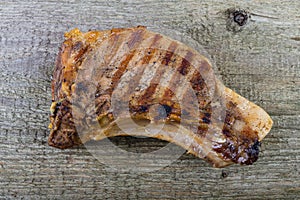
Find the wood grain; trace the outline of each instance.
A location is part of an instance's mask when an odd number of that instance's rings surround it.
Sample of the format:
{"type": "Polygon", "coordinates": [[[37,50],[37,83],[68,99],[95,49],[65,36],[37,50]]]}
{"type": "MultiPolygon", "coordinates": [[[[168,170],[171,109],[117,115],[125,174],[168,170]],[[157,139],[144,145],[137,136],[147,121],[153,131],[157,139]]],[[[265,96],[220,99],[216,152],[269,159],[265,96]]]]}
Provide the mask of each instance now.
{"type": "MultiPolygon", "coordinates": [[[[201,199],[300,199],[300,19],[300,1],[258,0],[238,1],[230,0],[224,3],[214,0],[190,0],[184,1],[174,0],[158,1],[154,0],[140,1],[109,1],[81,0],[63,1],[54,0],[42,1],[37,0],[21,1],[6,0],[0,2],[0,133],[0,199],[106,199],[201,199]],[[49,147],[46,142],[49,133],[47,128],[51,93],[50,82],[56,55],[63,38],[63,33],[77,27],[84,31],[91,29],[109,29],[113,27],[126,27],[144,24],[153,30],[167,29],[173,30],[192,38],[210,54],[215,63],[217,70],[225,85],[258,104],[271,114],[274,121],[274,127],[263,142],[260,159],[252,166],[233,166],[223,169],[215,169],[205,162],[190,155],[185,154],[168,166],[154,172],[142,174],[131,172],[114,172],[97,160],[84,147],[80,147],[63,151],[49,147]],[[252,15],[250,20],[239,32],[228,28],[228,21],[226,10],[232,8],[246,9],[252,15]]],[[[138,140],[125,137],[111,139],[122,148],[134,151],[145,151],[165,145],[162,141],[151,139],[138,140]]],[[[107,155],[120,160],[113,152],[108,151],[107,155]]]]}

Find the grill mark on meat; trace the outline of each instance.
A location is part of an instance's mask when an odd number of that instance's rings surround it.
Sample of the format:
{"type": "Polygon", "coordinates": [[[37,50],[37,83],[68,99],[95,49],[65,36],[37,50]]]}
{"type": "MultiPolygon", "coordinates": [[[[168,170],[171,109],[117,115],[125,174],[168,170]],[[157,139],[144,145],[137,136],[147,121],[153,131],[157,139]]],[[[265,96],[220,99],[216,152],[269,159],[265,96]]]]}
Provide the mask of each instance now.
{"type": "MultiPolygon", "coordinates": [[[[183,83],[191,68],[190,65],[191,65],[190,62],[193,58],[193,54],[191,51],[187,51],[187,52],[184,58],[180,58],[182,59],[180,64],[175,71],[172,76],[169,82],[168,88],[172,91],[174,91],[173,94],[175,94],[175,92],[180,99],[181,99],[181,95],[185,90],[186,92],[186,88],[183,86],[187,84],[180,84],[182,81],[183,79],[183,83]]],[[[169,91],[165,91],[163,98],[171,98],[167,96],[170,95],[168,92],[169,91]]],[[[178,57],[177,59],[179,59],[178,57]]]]}
{"type": "Polygon", "coordinates": [[[136,45],[134,44],[140,43],[143,38],[143,34],[145,33],[144,29],[139,29],[136,31],[134,31],[130,34],[132,34],[130,40],[129,38],[128,45],[129,49],[131,49],[136,45]]]}
{"type": "MultiPolygon", "coordinates": [[[[146,49],[143,57],[139,57],[137,52],[140,50],[138,48],[127,54],[125,60],[124,58],[117,70],[114,74],[112,79],[112,83],[113,83],[109,90],[105,93],[110,95],[111,97],[112,93],[117,86],[120,79],[128,68],[130,67],[131,68],[135,66],[141,66],[141,65],[149,63],[149,62],[155,54],[156,50],[155,48],[150,48],[153,46],[157,44],[162,37],[161,35],[157,34],[156,34],[152,41],[148,51],[146,49]],[[129,63],[131,62],[135,62],[133,61],[138,60],[138,63],[132,64],[129,63]]],[[[144,72],[145,68],[146,67],[140,67],[137,74],[133,77],[132,78],[128,84],[127,91],[124,87],[123,89],[124,95],[125,96],[127,97],[133,93],[134,87],[136,87],[142,76],[144,72]]],[[[103,108],[103,106],[99,106],[100,107],[96,110],[99,114],[103,108]]],[[[106,101],[107,105],[110,102],[106,101]]]]}
{"type": "Polygon", "coordinates": [[[199,71],[197,70],[196,70],[193,75],[191,79],[190,78],[190,82],[191,84],[193,89],[198,92],[201,92],[206,86],[205,80],[203,79],[199,71]]]}
{"type": "Polygon", "coordinates": [[[118,69],[114,74],[112,78],[112,84],[110,89],[109,90],[109,94],[111,95],[118,83],[121,77],[124,73],[126,69],[127,68],[129,63],[134,56],[135,54],[135,50],[133,51],[128,54],[127,55],[124,60],[123,60],[118,68],[118,69]]]}
{"type": "MultiPolygon", "coordinates": [[[[178,64],[175,64],[176,67],[172,73],[170,78],[168,87],[172,93],[169,93],[169,90],[166,90],[163,96],[163,99],[171,99],[169,98],[176,99],[176,104],[172,105],[178,109],[176,114],[181,116],[181,123],[185,124],[195,120],[199,118],[197,110],[197,104],[193,102],[196,97],[193,93],[194,93],[189,83],[189,81],[195,69],[192,67],[193,59],[193,53],[187,49],[186,51],[184,48],[185,54],[184,56],[180,56],[176,58],[178,64]],[[181,74],[179,69],[185,68],[187,63],[189,65],[188,69],[184,75],[181,74]]],[[[179,52],[183,50],[181,49],[179,52]]]]}
{"type": "MultiPolygon", "coordinates": [[[[138,69],[138,71],[133,78],[129,83],[129,87],[127,88],[131,91],[127,91],[129,95],[132,93],[135,88],[139,83],[140,82],[143,75],[146,69],[146,67],[141,67],[141,69],[138,69]]],[[[156,50],[154,49],[149,49],[147,52],[147,53],[139,62],[143,65],[149,64],[150,60],[152,59],[156,52],[156,50]]],[[[137,64],[137,66],[142,66],[139,64],[137,64]]],[[[149,66],[147,67],[151,67],[153,66],[149,66]]]]}
{"type": "Polygon", "coordinates": [[[171,59],[174,54],[174,52],[178,46],[178,43],[176,42],[171,42],[170,46],[169,46],[168,50],[165,55],[163,59],[162,64],[168,66],[171,59]]]}
{"type": "MultiPolygon", "coordinates": [[[[110,38],[106,40],[101,44],[110,47],[104,52],[100,52],[104,58],[103,62],[99,63],[96,59],[95,55],[97,56],[98,52],[95,54],[92,54],[84,65],[84,69],[82,69],[77,77],[77,82],[81,81],[84,84],[92,83],[92,84],[96,83],[104,78],[110,73],[111,69],[110,65],[109,64],[113,58],[115,54],[119,49],[120,45],[119,41],[123,41],[119,34],[115,34],[113,33],[110,37],[110,38]],[[100,65],[100,71],[99,68],[94,68],[93,65],[100,65]],[[101,77],[100,79],[98,78],[101,77]]],[[[101,110],[104,110],[104,108],[108,108],[110,105],[108,99],[110,98],[106,95],[107,96],[101,96],[103,95],[100,87],[96,85],[96,91],[94,91],[94,87],[91,87],[89,91],[87,90],[82,90],[86,93],[94,93],[94,97],[95,99],[90,100],[93,105],[92,106],[96,108],[96,114],[99,115],[104,113],[100,113],[101,110]]],[[[80,98],[81,95],[79,93],[79,97],[77,94],[77,98],[80,98]]],[[[78,87],[76,87],[77,89],[76,90],[78,94],[78,87]]],[[[77,86],[79,86],[79,83],[77,83],[77,86]]],[[[80,109],[84,109],[83,107],[80,109]]]]}
{"type": "MultiPolygon", "coordinates": [[[[111,95],[112,93],[129,64],[129,63],[133,58],[135,54],[138,50],[133,50],[125,59],[120,65],[118,68],[118,69],[114,74],[112,80],[112,84],[113,82],[110,93],[111,95]]],[[[147,64],[147,62],[149,62],[154,55],[156,51],[155,49],[151,49],[149,50],[150,54],[146,54],[143,58],[142,57],[140,62],[143,64],[147,64]]],[[[137,73],[133,80],[128,84],[132,85],[135,85],[141,78],[145,69],[144,66],[139,73],[137,73]]],[[[163,37],[158,34],[156,34],[152,42],[150,47],[151,47],[157,44],[161,38],[161,37],[163,37]]],[[[141,66],[138,63],[134,65],[137,66],[141,66]]],[[[135,33],[134,39],[135,38],[137,37],[135,33]]],[[[140,35],[142,34],[137,34],[140,35]]]]}
{"type": "Polygon", "coordinates": [[[191,85],[187,84],[186,83],[186,89],[185,89],[183,93],[179,91],[176,91],[177,94],[180,93],[185,97],[185,101],[190,103],[187,104],[189,105],[193,105],[198,108],[200,113],[199,114],[195,113],[193,113],[193,109],[191,107],[189,111],[189,116],[194,116],[199,120],[198,124],[199,122],[197,133],[198,136],[205,137],[208,132],[209,128],[209,124],[211,123],[211,115],[212,109],[210,104],[205,107],[204,106],[206,102],[205,101],[205,96],[202,95],[206,95],[205,90],[207,86],[204,79],[203,80],[202,75],[201,73],[205,71],[206,72],[208,71],[207,66],[205,66],[206,61],[204,60],[200,60],[200,67],[196,68],[189,63],[186,62],[193,59],[193,52],[188,52],[184,60],[182,61],[182,65],[178,68],[178,72],[181,74],[186,74],[190,72],[191,72],[191,75],[186,77],[190,79],[190,81],[193,91],[189,91],[187,88],[191,85]],[[198,101],[197,104],[193,104],[195,99],[191,98],[195,95],[198,101]],[[190,94],[188,93],[192,92],[195,94],[190,94]],[[196,115],[194,114],[198,115],[200,116],[195,116],[196,115]],[[191,70],[194,69],[194,71],[191,70]],[[183,67],[186,66],[188,67],[183,67]]]}
{"type": "MultiPolygon", "coordinates": [[[[159,66],[156,71],[155,74],[150,83],[150,85],[145,91],[140,100],[139,104],[144,104],[151,99],[155,99],[154,95],[157,95],[156,90],[159,85],[160,80],[164,73],[167,68],[166,66],[159,66]]],[[[166,50],[166,53],[163,57],[162,64],[164,65],[168,65],[172,56],[173,56],[173,53],[176,49],[178,45],[176,42],[171,42],[170,46],[169,47],[167,52],[166,50]]]]}
{"type": "Polygon", "coordinates": [[[103,63],[100,63],[100,67],[97,69],[101,69],[96,72],[98,73],[93,74],[93,80],[95,80],[98,84],[96,92],[96,97],[101,97],[101,95],[111,94],[114,88],[111,87],[115,86],[113,84],[114,77],[117,78],[117,74],[120,75],[120,68],[118,68],[122,65],[122,61],[124,65],[124,58],[129,57],[133,57],[135,52],[131,52],[130,51],[128,55],[127,50],[128,49],[127,44],[123,41],[128,41],[131,36],[130,34],[122,33],[126,31],[125,30],[119,29],[116,30],[112,31],[112,39],[106,40],[105,44],[102,43],[102,46],[106,45],[105,46],[105,48],[112,49],[112,50],[111,54],[109,51],[105,52],[103,63]],[[122,59],[120,59],[120,55],[124,55],[122,59]],[[111,80],[108,82],[109,78],[111,80]]]}
{"type": "Polygon", "coordinates": [[[184,59],[182,60],[181,64],[178,68],[177,71],[184,76],[187,75],[190,70],[191,66],[191,65],[190,61],[192,60],[194,55],[191,51],[187,51],[187,52],[184,59]]]}
{"type": "MultiPolygon", "coordinates": [[[[89,47],[90,46],[86,46],[86,47],[81,48],[74,58],[74,61],[77,62],[81,59],[80,58],[84,57],[83,56],[87,51],[89,47]]],[[[77,48],[79,47],[75,47],[73,48],[77,48]]]]}
{"type": "Polygon", "coordinates": [[[163,37],[159,34],[156,34],[153,39],[152,43],[150,44],[148,54],[145,56],[144,57],[142,60],[142,64],[149,64],[150,61],[156,51],[153,47],[157,45],[159,42],[159,40],[163,37]]]}
{"type": "Polygon", "coordinates": [[[120,34],[112,34],[111,39],[110,37],[109,43],[113,43],[111,45],[111,51],[106,53],[107,57],[106,56],[105,61],[107,64],[111,63],[112,59],[117,55],[117,53],[121,47],[120,43],[119,45],[119,40],[122,44],[122,38],[120,38],[120,34]]]}
{"type": "Polygon", "coordinates": [[[95,101],[96,113],[98,116],[107,113],[111,105],[110,98],[113,91],[117,85],[121,76],[122,76],[124,72],[135,55],[135,52],[133,51],[128,54],[119,62],[117,55],[122,54],[124,50],[126,45],[124,41],[128,40],[128,34],[122,34],[122,30],[116,30],[113,34],[112,38],[109,40],[107,45],[112,48],[111,52],[107,52],[105,58],[104,62],[106,65],[107,71],[102,70],[95,74],[94,73],[94,78],[98,85],[95,94],[95,101]],[[114,66],[118,65],[117,70],[116,69],[113,75],[114,66]],[[111,77],[109,82],[107,77],[111,77]],[[99,81],[98,77],[102,77],[99,81]]]}
{"type": "MultiPolygon", "coordinates": [[[[183,98],[187,101],[192,101],[192,99],[188,100],[190,98],[195,97],[193,98],[198,98],[198,101],[199,105],[200,105],[201,101],[205,98],[207,94],[201,90],[208,87],[205,83],[201,73],[203,71],[202,69],[202,65],[205,61],[204,59],[204,62],[200,56],[200,60],[199,57],[193,59],[195,54],[191,51],[187,51],[187,52],[179,67],[177,69],[177,77],[183,76],[189,83],[190,84],[183,84],[183,86],[179,85],[175,85],[176,91],[175,93],[177,94],[178,98],[183,99],[183,98]],[[199,87],[200,84],[203,88],[199,87]]],[[[200,107],[198,108],[203,108],[203,106],[199,106],[200,107]]],[[[205,69],[203,70],[206,70],[206,66],[205,69]]]]}
{"type": "MultiPolygon", "coordinates": [[[[126,55],[126,57],[121,63],[118,67],[117,71],[113,74],[112,81],[112,85],[110,89],[109,90],[109,94],[111,95],[118,83],[120,79],[126,71],[127,67],[128,67],[130,62],[134,57],[138,49],[133,49],[136,48],[137,48],[137,44],[140,45],[141,45],[143,38],[143,36],[145,33],[144,29],[139,29],[137,30],[132,32],[131,35],[127,44],[128,44],[129,49],[132,49],[129,54],[126,55]]],[[[158,38],[153,38],[157,40],[160,38],[156,37],[158,38]]],[[[153,41],[154,44],[157,41],[153,41]]],[[[142,59],[146,59],[148,58],[144,58],[142,59]]]]}
{"type": "Polygon", "coordinates": [[[150,47],[154,48],[158,43],[159,45],[160,40],[164,37],[163,36],[159,34],[155,34],[154,38],[150,46],[150,47]]]}
{"type": "Polygon", "coordinates": [[[210,124],[211,122],[211,115],[212,109],[211,111],[211,106],[208,107],[210,107],[210,111],[204,113],[204,117],[203,115],[202,120],[204,123],[210,124]]]}
{"type": "Polygon", "coordinates": [[[200,113],[200,122],[199,120],[200,125],[198,126],[198,130],[197,134],[202,137],[205,137],[208,132],[209,128],[209,126],[211,123],[211,118],[212,108],[210,104],[202,111],[205,113],[200,113]]]}
{"type": "Polygon", "coordinates": [[[147,76],[148,78],[148,74],[146,73],[145,72],[147,68],[153,68],[152,63],[150,67],[150,64],[151,60],[158,51],[156,51],[158,50],[154,47],[158,44],[162,37],[160,34],[156,34],[153,38],[150,45],[148,49],[142,50],[142,53],[144,53],[144,57],[140,59],[141,61],[135,65],[138,66],[142,66],[141,69],[140,68],[133,78],[133,80],[129,82],[129,91],[131,88],[131,92],[127,91],[127,93],[132,93],[135,86],[143,84],[141,82],[143,76],[147,76]],[[146,67],[142,65],[146,65],[147,65],[146,67]],[[141,65],[139,64],[140,63],[141,63],[141,65]]]}

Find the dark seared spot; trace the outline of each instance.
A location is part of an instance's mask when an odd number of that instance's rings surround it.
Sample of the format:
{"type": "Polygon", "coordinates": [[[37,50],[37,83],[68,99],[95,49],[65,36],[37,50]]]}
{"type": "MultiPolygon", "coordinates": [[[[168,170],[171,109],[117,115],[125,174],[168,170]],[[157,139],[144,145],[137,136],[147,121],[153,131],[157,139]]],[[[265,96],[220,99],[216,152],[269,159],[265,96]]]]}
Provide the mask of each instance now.
{"type": "Polygon", "coordinates": [[[205,117],[204,118],[203,116],[202,121],[207,124],[211,123],[211,120],[209,118],[205,117]]]}
{"type": "Polygon", "coordinates": [[[259,146],[260,144],[257,139],[246,138],[240,137],[235,137],[231,136],[227,138],[225,143],[219,144],[214,145],[213,148],[216,152],[222,154],[224,158],[232,161],[236,163],[250,165],[254,163],[258,158],[259,150],[259,146]]]}
{"type": "Polygon", "coordinates": [[[174,54],[174,52],[178,46],[177,42],[172,42],[169,47],[168,50],[167,50],[165,55],[162,61],[162,64],[167,65],[168,65],[171,59],[174,54]]]}
{"type": "Polygon", "coordinates": [[[140,106],[139,106],[137,111],[140,112],[147,112],[149,110],[149,106],[142,105],[140,106]]]}
{"type": "Polygon", "coordinates": [[[95,103],[96,110],[96,114],[99,115],[105,113],[108,109],[109,111],[110,105],[111,105],[109,100],[105,98],[106,99],[97,99],[95,103]]]}
{"type": "Polygon", "coordinates": [[[235,108],[236,108],[237,104],[232,102],[233,101],[229,101],[226,106],[227,106],[225,119],[224,120],[223,130],[222,130],[224,135],[228,136],[229,135],[230,135],[232,128],[232,126],[235,120],[236,116],[233,116],[235,115],[233,114],[238,112],[234,112],[235,108]]]}
{"type": "Polygon", "coordinates": [[[206,112],[204,115],[205,115],[205,117],[210,119],[211,117],[211,113],[206,112]]]}
{"type": "Polygon", "coordinates": [[[253,145],[246,149],[245,151],[248,156],[248,159],[241,163],[244,164],[250,165],[252,164],[256,161],[257,161],[259,154],[259,148],[261,145],[261,143],[260,142],[256,140],[253,145]]]}
{"type": "Polygon", "coordinates": [[[195,71],[190,81],[191,85],[192,83],[192,88],[197,91],[202,91],[206,86],[206,84],[200,73],[197,71],[195,71]]]}
{"type": "Polygon", "coordinates": [[[231,135],[231,131],[229,129],[225,128],[223,128],[222,132],[226,137],[230,137],[231,135]]]}
{"type": "Polygon", "coordinates": [[[231,126],[234,120],[234,118],[231,112],[230,111],[226,111],[226,115],[224,121],[224,127],[229,126],[231,126]]]}
{"type": "Polygon", "coordinates": [[[172,111],[172,108],[171,107],[167,105],[163,105],[163,107],[167,116],[169,116],[172,111]]]}
{"type": "Polygon", "coordinates": [[[167,65],[168,65],[170,61],[172,56],[173,56],[173,52],[169,52],[169,50],[165,55],[164,59],[162,63],[162,64],[167,65]]]}
{"type": "Polygon", "coordinates": [[[165,88],[164,94],[162,99],[167,100],[171,100],[171,99],[174,95],[174,93],[171,89],[167,88],[165,88]]]}
{"type": "Polygon", "coordinates": [[[149,112],[150,105],[138,105],[132,106],[134,105],[129,105],[129,112],[134,115],[139,114],[144,114],[149,112]]]}
{"type": "Polygon", "coordinates": [[[230,101],[227,103],[227,108],[230,110],[236,108],[237,107],[237,103],[230,101]]]}
{"type": "Polygon", "coordinates": [[[190,65],[188,61],[184,59],[183,59],[181,64],[179,68],[178,67],[178,72],[183,75],[186,75],[189,71],[189,67],[190,65]]]}

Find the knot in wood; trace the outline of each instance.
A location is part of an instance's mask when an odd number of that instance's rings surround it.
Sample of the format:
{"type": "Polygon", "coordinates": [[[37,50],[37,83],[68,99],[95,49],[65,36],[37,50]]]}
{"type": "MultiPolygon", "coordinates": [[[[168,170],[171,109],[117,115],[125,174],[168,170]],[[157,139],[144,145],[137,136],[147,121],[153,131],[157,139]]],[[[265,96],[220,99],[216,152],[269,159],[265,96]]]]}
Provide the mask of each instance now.
{"type": "Polygon", "coordinates": [[[233,19],[235,23],[236,22],[239,26],[244,26],[247,22],[249,17],[247,12],[243,10],[237,10],[235,11],[234,11],[232,15],[233,15],[233,19]]]}

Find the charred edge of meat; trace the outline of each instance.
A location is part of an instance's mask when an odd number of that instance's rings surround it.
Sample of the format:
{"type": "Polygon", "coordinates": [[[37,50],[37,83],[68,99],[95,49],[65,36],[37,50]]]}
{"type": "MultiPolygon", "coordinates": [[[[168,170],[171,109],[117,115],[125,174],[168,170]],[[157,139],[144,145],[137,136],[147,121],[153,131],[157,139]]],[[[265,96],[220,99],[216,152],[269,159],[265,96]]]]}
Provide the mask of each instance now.
{"type": "Polygon", "coordinates": [[[252,146],[246,149],[246,152],[248,156],[251,159],[249,159],[244,163],[242,164],[246,164],[248,165],[252,164],[256,161],[257,161],[259,154],[259,148],[261,145],[261,143],[260,142],[256,140],[252,146]]]}
{"type": "Polygon", "coordinates": [[[216,144],[213,148],[217,153],[221,153],[225,159],[229,159],[234,162],[237,163],[241,164],[250,165],[257,161],[259,154],[259,150],[260,142],[257,140],[252,141],[252,142],[246,139],[240,142],[235,141],[230,139],[227,139],[225,143],[220,144],[216,144]]]}
{"type": "Polygon", "coordinates": [[[56,103],[53,111],[51,114],[50,118],[52,129],[51,127],[50,135],[48,141],[48,145],[63,149],[71,147],[76,145],[81,144],[81,142],[73,121],[71,104],[69,101],[65,100],[60,101],[59,99],[63,99],[66,98],[62,95],[59,95],[63,82],[68,82],[70,90],[72,85],[71,80],[64,78],[65,79],[60,78],[64,75],[64,70],[66,66],[62,64],[69,58],[71,54],[74,54],[74,62],[73,66],[77,66],[81,64],[81,62],[85,54],[89,51],[90,46],[80,41],[73,43],[71,38],[63,43],[61,47],[56,61],[56,65],[52,82],[52,101],[56,103]]]}
{"type": "Polygon", "coordinates": [[[239,119],[240,115],[239,117],[232,113],[238,113],[233,111],[236,107],[236,104],[229,102],[227,106],[228,110],[226,111],[226,115],[223,129],[223,133],[226,138],[226,142],[221,144],[218,143],[212,148],[217,152],[222,154],[225,159],[229,159],[234,162],[241,164],[250,165],[254,163],[258,159],[260,142],[258,141],[258,137],[256,133],[248,127],[246,127],[239,133],[234,133],[232,127],[234,120],[239,119]]]}
{"type": "Polygon", "coordinates": [[[48,141],[49,145],[63,149],[71,147],[75,145],[81,144],[81,142],[76,130],[74,123],[72,119],[71,109],[70,107],[71,103],[66,100],[64,100],[59,103],[59,106],[56,106],[56,111],[50,118],[51,122],[54,127],[52,127],[48,141]]]}

